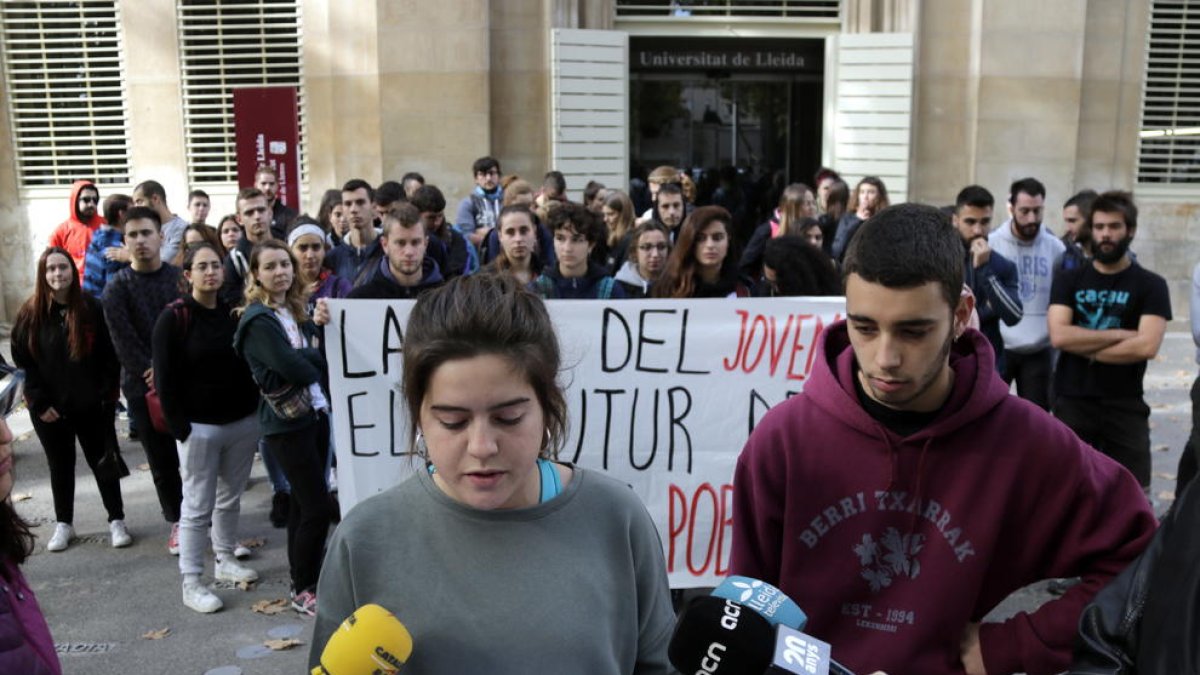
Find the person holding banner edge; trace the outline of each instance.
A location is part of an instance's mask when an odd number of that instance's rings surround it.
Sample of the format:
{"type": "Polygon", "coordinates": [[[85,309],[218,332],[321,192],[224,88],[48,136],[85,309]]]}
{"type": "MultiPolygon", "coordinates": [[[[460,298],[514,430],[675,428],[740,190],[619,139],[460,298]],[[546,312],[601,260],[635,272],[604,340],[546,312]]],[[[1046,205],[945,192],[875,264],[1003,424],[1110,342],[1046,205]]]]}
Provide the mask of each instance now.
{"type": "Polygon", "coordinates": [[[841,661],[858,672],[871,669],[938,674],[1058,673],[1068,666],[1080,611],[1090,598],[1145,548],[1155,528],[1155,518],[1131,474],[1081,441],[1064,425],[1029,402],[1010,395],[996,371],[990,342],[966,324],[974,302],[962,293],[962,241],[944,214],[931,207],[907,204],[883,210],[864,223],[851,244],[845,262],[847,321],[829,326],[822,334],[813,370],[803,392],[772,408],[750,435],[735,472],[731,572],[775,584],[808,612],[810,633],[834,645],[841,661]],[[1083,580],[1059,598],[1001,623],[980,624],[983,617],[1013,591],[1038,580],[1076,576],[1083,580]]]}
{"type": "Polygon", "coordinates": [[[310,664],[315,666],[330,636],[342,620],[364,604],[375,603],[396,614],[411,631],[416,648],[405,666],[405,673],[486,672],[670,673],[665,650],[674,624],[662,547],[649,513],[628,487],[594,471],[554,460],[566,434],[567,406],[557,379],[560,365],[558,342],[545,305],[510,275],[484,272],[455,280],[418,298],[405,332],[403,390],[409,411],[410,452],[420,465],[412,478],[358,504],[335,531],[322,572],[310,664]],[[587,570],[589,583],[579,584],[580,570],[587,570]]]}

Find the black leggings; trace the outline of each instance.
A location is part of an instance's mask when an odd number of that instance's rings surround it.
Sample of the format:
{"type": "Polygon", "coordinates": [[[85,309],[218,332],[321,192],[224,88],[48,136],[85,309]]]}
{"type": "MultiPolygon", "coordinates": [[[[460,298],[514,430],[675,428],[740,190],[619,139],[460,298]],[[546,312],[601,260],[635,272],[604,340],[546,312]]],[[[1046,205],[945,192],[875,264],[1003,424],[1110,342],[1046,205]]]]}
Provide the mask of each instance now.
{"type": "Polygon", "coordinates": [[[178,447],[173,436],[156,431],[153,427],[144,395],[126,393],[129,418],[135,422],[140,442],[145,452],[163,517],[166,522],[175,523],[180,519],[182,496],[182,482],[179,467],[178,447]]]}
{"type": "MultiPolygon", "coordinates": [[[[89,411],[73,412],[58,411],[61,417],[56,421],[48,423],[31,414],[32,424],[47,456],[56,521],[73,524],[76,456],[75,443],[77,438],[86,462],[95,476],[95,467],[104,454],[109,443],[117,443],[112,410],[106,406],[89,411]]],[[[123,502],[119,480],[101,480],[97,478],[97,486],[109,521],[124,519],[123,502]]]]}
{"type": "Polygon", "coordinates": [[[294,590],[297,594],[308,589],[315,591],[324,554],[324,547],[333,513],[327,487],[325,474],[330,432],[329,417],[323,412],[318,414],[313,423],[301,430],[264,436],[263,441],[267,452],[271,454],[282,469],[291,487],[289,517],[287,525],[289,566],[294,590]]]}

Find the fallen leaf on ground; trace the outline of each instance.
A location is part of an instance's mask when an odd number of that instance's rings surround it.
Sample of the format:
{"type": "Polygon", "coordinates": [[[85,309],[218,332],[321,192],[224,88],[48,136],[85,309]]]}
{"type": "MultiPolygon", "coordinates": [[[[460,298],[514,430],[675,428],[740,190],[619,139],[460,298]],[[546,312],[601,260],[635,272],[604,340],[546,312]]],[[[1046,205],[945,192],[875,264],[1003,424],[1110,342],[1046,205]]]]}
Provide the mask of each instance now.
{"type": "Polygon", "coordinates": [[[1177,476],[1174,474],[1163,472],[1155,472],[1153,475],[1156,477],[1162,478],[1166,480],[1176,480],[1177,476]]]}
{"type": "Polygon", "coordinates": [[[12,495],[12,502],[20,502],[28,500],[32,498],[32,495],[28,493],[17,493],[12,495]]]}
{"type": "Polygon", "coordinates": [[[168,626],[160,629],[148,631],[141,636],[142,639],[151,640],[160,640],[170,635],[171,630],[168,626]]]}
{"type": "Polygon", "coordinates": [[[252,581],[240,581],[235,584],[236,588],[245,591],[249,591],[253,589],[256,582],[252,581]]]}
{"type": "Polygon", "coordinates": [[[260,537],[248,538],[240,541],[239,545],[243,546],[250,549],[256,549],[262,547],[265,543],[265,539],[260,537]]]}
{"type": "Polygon", "coordinates": [[[137,470],[142,471],[149,471],[150,467],[148,463],[142,463],[136,466],[137,470]]]}
{"type": "Polygon", "coordinates": [[[281,613],[288,610],[290,606],[289,600],[283,598],[278,599],[258,601],[251,606],[252,611],[268,615],[273,615],[281,613]]]}
{"type": "Polygon", "coordinates": [[[293,638],[289,638],[285,639],[266,640],[263,645],[275,651],[281,651],[305,644],[301,641],[293,638]]]}
{"type": "Polygon", "coordinates": [[[1158,499],[1165,501],[1175,501],[1175,493],[1168,491],[1163,491],[1158,494],[1158,499]]]}

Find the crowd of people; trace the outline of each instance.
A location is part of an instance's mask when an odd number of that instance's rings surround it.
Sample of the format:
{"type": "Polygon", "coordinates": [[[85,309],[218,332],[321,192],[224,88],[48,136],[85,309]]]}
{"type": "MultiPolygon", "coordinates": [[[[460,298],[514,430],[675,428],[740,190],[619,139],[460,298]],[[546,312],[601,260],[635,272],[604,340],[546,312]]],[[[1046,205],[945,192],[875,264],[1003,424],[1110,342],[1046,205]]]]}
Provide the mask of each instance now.
{"type": "MultiPolygon", "coordinates": [[[[848,663],[931,673],[1057,672],[1069,665],[1077,618],[1094,595],[1147,548],[1155,523],[1143,493],[1149,486],[1149,417],[1141,382],[1172,315],[1166,282],[1136,261],[1137,208],[1128,192],[1081,192],[1065,202],[1061,239],[1044,226],[1046,189],[1033,177],[1008,185],[1006,221],[994,225],[995,198],[984,186],[966,186],[951,206],[891,205],[884,181],[868,176],[851,187],[831,168],[762,197],[770,206],[759,223],[735,171],[702,191],[691,172],[663,165],[621,190],[590,182],[579,201],[570,200],[562,173],[549,171],[539,185],[502,173],[499,160],[483,156],[472,165],[474,187],[449,220],[445,195],[416,172],[375,186],[356,178],[323,193],[315,218],[280,203],[276,172],[266,165],[236,197],[235,212],[209,224],[209,195],[192,190],[186,219],[174,214],[155,180],[102,200],[96,184],[80,180],[71,189],[68,215],[39,259],[35,287],[13,326],[14,385],[0,390],[6,415],[21,389],[49,465],[56,523],[45,549],[64,552],[73,541],[75,443],[95,476],[115,548],[131,545],[114,456],[118,407],[146,454],[172,554],[179,556],[183,605],[204,614],[224,604],[203,580],[209,548],[217,581],[258,580],[237,537],[240,501],[258,451],[274,491],[270,519],[286,531],[292,607],[317,619],[312,662],[340,621],[366,602],[401,608],[424,631],[418,671],[463,672],[487,663],[498,672],[530,672],[529,651],[494,660],[509,648],[511,612],[533,620],[538,672],[668,672],[665,649],[674,621],[660,541],[642,504],[602,474],[555,460],[567,429],[558,348],[542,299],[704,298],[846,295],[847,319],[825,330],[813,376],[801,394],[774,408],[753,433],[737,465],[731,572],[766,580],[805,602],[814,631],[848,650],[848,663]],[[411,480],[361,504],[328,536],[339,518],[323,334],[330,298],[416,299],[404,346],[403,398],[412,413],[411,446],[422,465],[411,480]],[[1015,588],[1045,577],[1071,579],[1054,600],[1019,623],[979,624],[984,614],[1015,588]],[[605,571],[583,599],[564,603],[554,588],[580,590],[574,572],[585,566],[605,571]],[[864,580],[887,618],[859,614],[864,580]],[[828,563],[854,551],[861,576],[828,563]],[[469,626],[443,607],[473,606],[469,626]],[[400,537],[393,527],[399,512],[412,524],[400,537]],[[468,649],[454,636],[464,629],[477,638],[468,649]],[[578,643],[581,624],[596,640],[578,643]]],[[[7,503],[0,503],[0,575],[16,588],[33,539],[7,503]]],[[[30,618],[22,644],[0,656],[56,673],[44,626],[30,618]]],[[[0,501],[11,486],[11,463],[0,435],[0,501]]]]}

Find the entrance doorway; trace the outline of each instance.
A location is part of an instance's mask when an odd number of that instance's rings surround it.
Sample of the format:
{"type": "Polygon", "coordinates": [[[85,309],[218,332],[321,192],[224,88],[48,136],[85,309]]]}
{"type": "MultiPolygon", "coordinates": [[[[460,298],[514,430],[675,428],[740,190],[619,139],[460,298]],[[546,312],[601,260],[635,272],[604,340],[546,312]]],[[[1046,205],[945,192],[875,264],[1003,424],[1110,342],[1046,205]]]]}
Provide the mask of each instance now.
{"type": "Polygon", "coordinates": [[[634,177],[662,164],[685,168],[697,183],[697,204],[709,204],[718,186],[735,176],[747,201],[741,229],[751,227],[772,211],[783,187],[792,182],[810,183],[820,165],[823,116],[823,40],[789,40],[648,38],[636,37],[631,40],[630,125],[630,152],[634,177]],[[701,68],[687,68],[687,64],[702,64],[701,68]]]}

